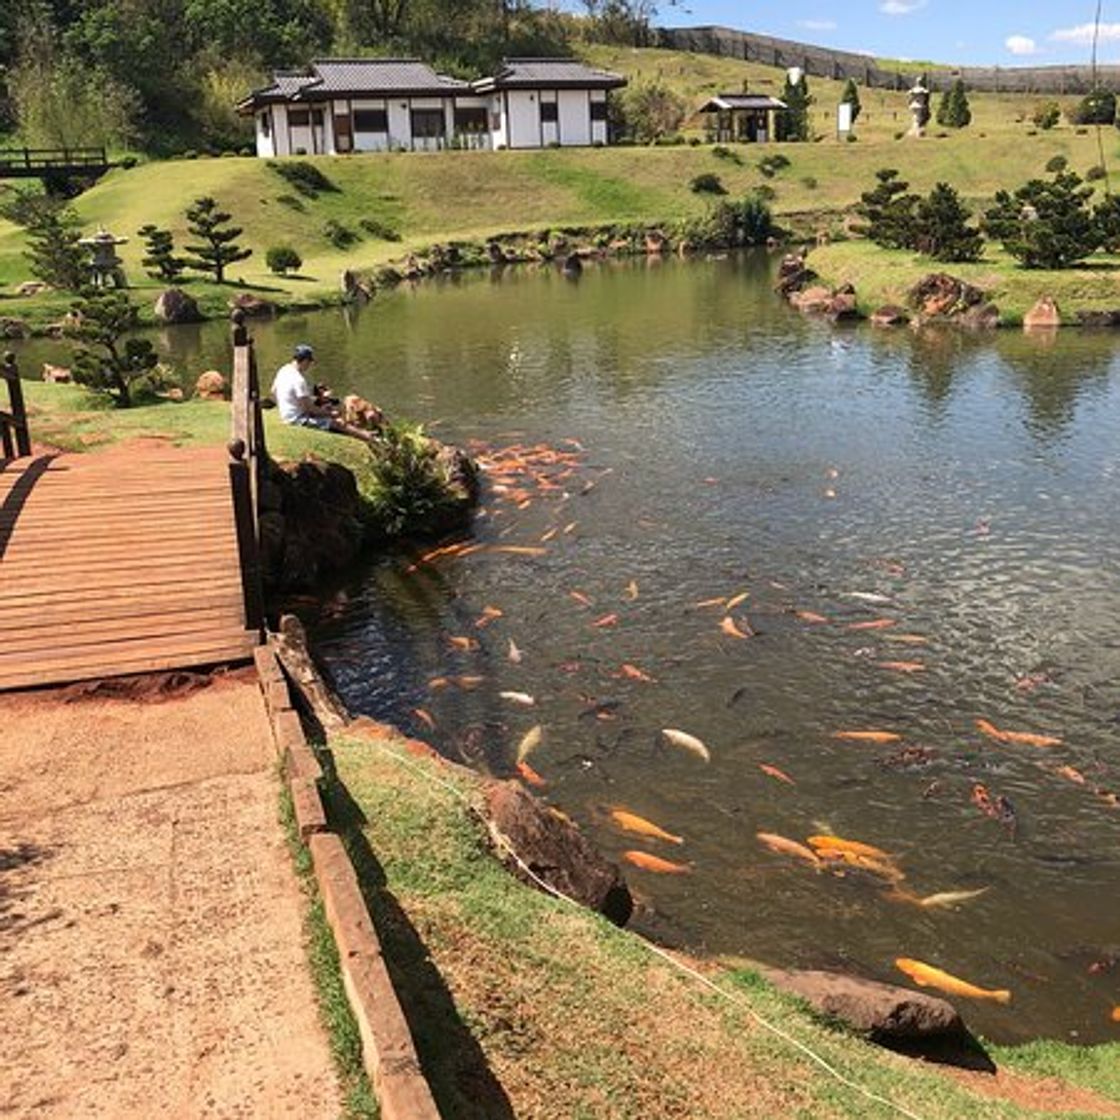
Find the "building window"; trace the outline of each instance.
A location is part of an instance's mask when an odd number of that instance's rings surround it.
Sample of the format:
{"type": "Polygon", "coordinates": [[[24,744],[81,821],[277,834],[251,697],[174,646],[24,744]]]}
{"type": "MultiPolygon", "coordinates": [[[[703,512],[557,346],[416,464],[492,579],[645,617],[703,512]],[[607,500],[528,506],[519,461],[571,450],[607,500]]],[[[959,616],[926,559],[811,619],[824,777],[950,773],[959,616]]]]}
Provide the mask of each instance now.
{"type": "Polygon", "coordinates": [[[297,128],[309,127],[310,123],[310,111],[307,109],[289,109],[288,116],[290,127],[297,128]]]}
{"type": "Polygon", "coordinates": [[[488,115],[485,107],[456,107],[454,114],[454,125],[456,132],[475,134],[487,131],[488,123],[488,115]]]}
{"type": "Polygon", "coordinates": [[[412,136],[417,139],[425,139],[442,138],[445,134],[445,119],[443,109],[414,109],[411,114],[412,136]]]}
{"type": "Polygon", "coordinates": [[[593,121],[605,121],[608,119],[607,106],[607,102],[605,101],[592,101],[590,104],[590,119],[593,121]]]}
{"type": "Polygon", "coordinates": [[[270,114],[266,112],[261,114],[258,119],[259,125],[259,132],[262,137],[267,139],[270,135],[270,114]]]}
{"type": "Polygon", "coordinates": [[[541,123],[558,123],[558,104],[555,102],[549,102],[541,101],[539,106],[541,123]]]}
{"type": "Polygon", "coordinates": [[[357,109],[353,111],[354,131],[361,133],[388,133],[388,117],[387,110],[375,109],[357,109]]]}
{"type": "Polygon", "coordinates": [[[322,128],[324,124],[324,111],[321,109],[313,109],[311,112],[311,122],[314,127],[318,128],[322,128]]]}

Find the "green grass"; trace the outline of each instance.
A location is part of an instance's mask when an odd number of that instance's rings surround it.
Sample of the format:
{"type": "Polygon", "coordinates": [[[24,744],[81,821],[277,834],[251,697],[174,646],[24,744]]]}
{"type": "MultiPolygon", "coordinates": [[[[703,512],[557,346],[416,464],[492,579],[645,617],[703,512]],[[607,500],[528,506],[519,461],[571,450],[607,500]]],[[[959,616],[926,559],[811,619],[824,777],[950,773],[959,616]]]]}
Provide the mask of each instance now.
{"type": "Polygon", "coordinates": [[[835,286],[849,282],[855,286],[860,307],[867,313],[887,303],[906,305],[906,293],[928,272],[948,272],[982,288],[1001,311],[1006,322],[1018,323],[1040,296],[1053,297],[1067,317],[1073,308],[1092,309],[1116,309],[1120,304],[1117,281],[1120,276],[1120,257],[1098,254],[1081,267],[1055,271],[1023,269],[997,245],[987,244],[983,259],[973,263],[944,264],[908,251],[882,249],[864,240],[835,243],[812,250],[808,263],[826,285],[835,286]]]}
{"type": "MultiPolygon", "coordinates": [[[[749,971],[726,972],[701,964],[725,994],[714,994],[652,955],[640,940],[596,917],[527,888],[502,869],[490,854],[481,824],[468,806],[480,797],[477,778],[409,755],[404,764],[375,742],[340,739],[330,741],[337,776],[328,798],[333,819],[344,829],[441,1111],[465,1119],[508,1115],[494,1103],[500,1092],[514,1115],[546,1118],[699,1117],[886,1117],[894,1114],[829,1076],[783,1040],[753,1024],[752,1010],[807,1045],[852,1081],[927,1118],[1046,1116],[1004,1099],[974,1095],[932,1067],[900,1058],[822,1023],[749,971]]],[[[999,1051],[999,1060],[1026,1072],[1051,1073],[1119,1100],[1114,1068],[1117,1047],[1102,1048],[1087,1059],[1074,1049],[1054,1045],[1036,1052],[999,1051]]],[[[1094,1116],[1091,1099],[1072,1100],[1082,1111],[1063,1115],[1094,1116]]]]}
{"type": "Polygon", "coordinates": [[[343,1092],[345,1120],[375,1120],[381,1113],[362,1061],[362,1042],[359,1028],[349,1005],[342,978],[338,952],[315,881],[309,851],[299,838],[291,796],[286,783],[280,782],[280,819],[298,880],[305,898],[304,935],[310,971],[315,988],[322,1022],[327,1032],[330,1049],[343,1092]]]}

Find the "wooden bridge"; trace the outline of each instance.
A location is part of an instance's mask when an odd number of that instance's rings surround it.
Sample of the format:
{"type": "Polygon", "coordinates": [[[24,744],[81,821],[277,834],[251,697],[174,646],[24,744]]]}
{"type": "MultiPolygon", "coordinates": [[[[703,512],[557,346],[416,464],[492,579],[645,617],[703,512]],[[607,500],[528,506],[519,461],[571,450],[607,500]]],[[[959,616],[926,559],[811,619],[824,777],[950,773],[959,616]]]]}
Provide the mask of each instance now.
{"type": "Polygon", "coordinates": [[[235,324],[232,437],[228,448],[176,448],[154,441],[88,454],[33,454],[14,356],[6,355],[2,374],[10,395],[9,410],[0,414],[4,459],[0,461],[0,691],[128,674],[240,661],[251,657],[262,636],[263,604],[258,560],[257,493],[266,456],[255,359],[242,321],[235,324]]]}
{"type": "Polygon", "coordinates": [[[106,172],[111,166],[106,149],[102,147],[77,148],[38,149],[22,148],[0,149],[0,179],[11,178],[38,178],[42,179],[59,178],[98,177],[106,172]]]}

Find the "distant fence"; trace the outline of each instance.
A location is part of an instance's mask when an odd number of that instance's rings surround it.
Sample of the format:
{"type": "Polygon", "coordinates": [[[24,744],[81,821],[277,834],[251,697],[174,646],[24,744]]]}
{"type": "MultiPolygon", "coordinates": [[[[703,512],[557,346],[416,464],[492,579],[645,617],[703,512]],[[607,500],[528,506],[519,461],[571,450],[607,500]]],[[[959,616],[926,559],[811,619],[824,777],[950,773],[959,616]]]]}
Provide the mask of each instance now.
{"type": "MultiPolygon", "coordinates": [[[[658,29],[656,43],[663,48],[724,56],[781,68],[800,67],[807,75],[844,81],[850,78],[865,86],[897,90],[908,90],[916,79],[925,75],[932,91],[942,91],[959,77],[969,90],[1054,95],[1083,95],[1092,89],[1092,69],[1088,66],[924,68],[920,63],[906,71],[884,68],[871,56],[808,45],[788,40],[715,26],[689,28],[658,29]]],[[[1097,84],[1112,90],[1120,90],[1120,65],[1097,67],[1097,84]]]]}

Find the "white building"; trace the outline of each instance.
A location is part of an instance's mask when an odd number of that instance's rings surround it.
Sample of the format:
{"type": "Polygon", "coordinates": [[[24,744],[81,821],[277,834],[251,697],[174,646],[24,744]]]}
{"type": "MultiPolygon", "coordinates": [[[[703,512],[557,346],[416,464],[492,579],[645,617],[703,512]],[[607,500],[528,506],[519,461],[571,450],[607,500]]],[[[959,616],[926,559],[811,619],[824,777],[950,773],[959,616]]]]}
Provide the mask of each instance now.
{"type": "Polygon", "coordinates": [[[313,62],[307,73],[277,72],[271,86],[253,92],[236,106],[240,114],[254,116],[258,157],[310,154],[338,155],[357,151],[432,150],[447,148],[538,148],[555,145],[574,146],[608,142],[607,99],[610,90],[626,85],[625,78],[566,59],[508,59],[496,75],[471,83],[439,75],[421,61],[389,59],[326,59],[313,62]]]}

